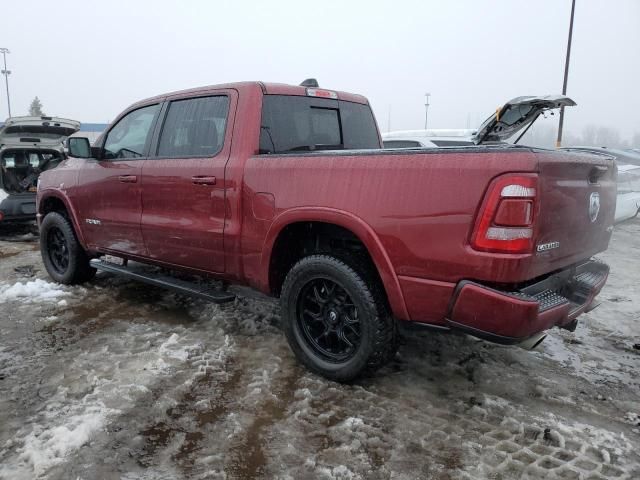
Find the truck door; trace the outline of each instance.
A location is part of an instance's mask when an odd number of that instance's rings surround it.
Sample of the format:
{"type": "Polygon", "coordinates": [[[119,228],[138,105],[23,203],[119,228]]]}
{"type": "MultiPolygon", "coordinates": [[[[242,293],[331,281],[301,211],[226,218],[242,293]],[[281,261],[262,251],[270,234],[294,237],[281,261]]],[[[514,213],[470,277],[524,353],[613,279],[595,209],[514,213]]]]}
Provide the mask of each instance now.
{"type": "Polygon", "coordinates": [[[231,140],[231,130],[236,101],[236,91],[225,90],[212,94],[168,99],[156,134],[152,153],[142,166],[142,233],[149,257],[162,262],[213,272],[224,272],[224,258],[223,237],[225,222],[225,167],[229,156],[231,140]]]}
{"type": "Polygon", "coordinates": [[[87,161],[79,173],[79,180],[75,195],[86,241],[93,248],[142,256],[147,255],[140,228],[141,206],[141,172],[143,162],[147,155],[154,126],[160,110],[160,103],[134,109],[120,118],[108,131],[103,142],[103,154],[101,159],[87,161]]]}

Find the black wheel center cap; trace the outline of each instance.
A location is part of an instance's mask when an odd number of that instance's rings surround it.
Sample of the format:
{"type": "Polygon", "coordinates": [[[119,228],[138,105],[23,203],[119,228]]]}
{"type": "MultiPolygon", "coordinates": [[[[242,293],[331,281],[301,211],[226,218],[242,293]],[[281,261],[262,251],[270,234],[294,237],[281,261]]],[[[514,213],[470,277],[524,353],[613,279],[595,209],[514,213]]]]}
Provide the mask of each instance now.
{"type": "Polygon", "coordinates": [[[339,317],[338,313],[334,310],[329,310],[328,314],[327,315],[328,322],[332,325],[335,325],[337,322],[339,317]]]}

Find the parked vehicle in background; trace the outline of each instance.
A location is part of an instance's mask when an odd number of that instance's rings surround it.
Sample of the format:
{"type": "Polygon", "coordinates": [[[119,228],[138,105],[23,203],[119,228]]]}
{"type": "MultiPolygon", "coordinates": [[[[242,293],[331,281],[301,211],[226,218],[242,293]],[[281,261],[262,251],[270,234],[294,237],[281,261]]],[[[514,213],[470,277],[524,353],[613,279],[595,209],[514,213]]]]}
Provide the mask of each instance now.
{"type": "Polygon", "coordinates": [[[475,130],[464,129],[436,130],[414,130],[390,132],[382,135],[385,148],[420,148],[461,147],[484,144],[490,144],[494,145],[504,143],[518,132],[519,135],[513,143],[517,143],[543,112],[567,106],[575,106],[575,102],[566,96],[558,95],[547,95],[545,96],[522,96],[511,99],[493,113],[475,130]]]}
{"type": "Polygon", "coordinates": [[[619,165],[623,164],[640,166],[640,152],[636,152],[632,150],[617,149],[605,147],[574,146],[573,146],[569,147],[561,147],[560,150],[575,152],[590,152],[608,155],[614,158],[619,165]]]}
{"type": "Polygon", "coordinates": [[[36,212],[36,190],[38,178],[41,173],[57,166],[65,157],[64,140],[80,128],[80,123],[73,120],[47,116],[35,117],[10,117],[0,129],[0,221],[34,221],[36,212]]]}
{"type": "Polygon", "coordinates": [[[640,211],[640,165],[618,165],[618,184],[616,208],[615,218],[616,222],[620,222],[626,220],[636,217],[640,211]]]}
{"type": "Polygon", "coordinates": [[[463,129],[428,129],[426,130],[417,130],[395,131],[383,133],[382,137],[384,148],[433,148],[449,146],[466,146],[473,145],[472,136],[477,130],[463,129]]]}
{"type": "MultiPolygon", "coordinates": [[[[396,352],[398,324],[448,331],[460,331],[503,344],[523,343],[531,348],[544,340],[544,331],[555,326],[573,330],[580,314],[589,310],[607,278],[609,268],[591,257],[608,248],[615,206],[615,165],[608,159],[498,143],[528,125],[546,106],[539,104],[521,110],[522,118],[506,108],[482,129],[482,138],[495,144],[470,146],[463,149],[384,150],[369,102],[359,95],[320,89],[314,81],[301,86],[247,82],[182,91],[154,97],[132,105],[117,118],[93,149],[85,138],[69,138],[70,158],[41,175],[38,191],[38,213],[42,259],[51,278],[66,284],[87,281],[100,269],[219,302],[234,300],[233,292],[213,289],[201,277],[250,286],[281,299],[282,326],[294,354],[310,369],[334,380],[346,381],[384,364],[396,352]]],[[[557,104],[574,103],[562,96],[557,104]]]]}
{"type": "Polygon", "coordinates": [[[632,150],[612,149],[605,147],[562,147],[560,150],[579,153],[589,153],[607,156],[616,162],[618,170],[617,197],[615,219],[616,223],[636,217],[640,209],[640,154],[632,150]]]}

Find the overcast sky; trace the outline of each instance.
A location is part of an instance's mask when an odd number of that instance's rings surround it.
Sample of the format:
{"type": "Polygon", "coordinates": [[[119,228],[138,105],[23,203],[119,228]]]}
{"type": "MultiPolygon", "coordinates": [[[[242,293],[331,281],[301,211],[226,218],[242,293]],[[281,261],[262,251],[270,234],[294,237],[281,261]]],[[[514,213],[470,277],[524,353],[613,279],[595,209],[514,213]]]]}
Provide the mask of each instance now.
{"type": "MultiPolygon", "coordinates": [[[[390,113],[392,130],[424,127],[424,93],[430,92],[429,128],[457,128],[474,127],[506,100],[519,95],[561,93],[571,0],[369,1],[177,1],[14,1],[4,0],[1,7],[0,46],[9,48],[10,87],[13,115],[26,114],[31,100],[38,95],[47,114],[70,117],[85,122],[108,122],[128,104],[159,93],[197,86],[243,80],[258,80],[297,83],[308,77],[316,77],[322,87],[362,93],[370,99],[382,130],[387,131],[390,113]]],[[[568,93],[579,105],[567,111],[566,128],[579,133],[588,123],[618,128],[625,138],[640,130],[640,0],[577,0],[568,93]]],[[[0,118],[8,116],[3,84],[0,90],[0,118]]]]}

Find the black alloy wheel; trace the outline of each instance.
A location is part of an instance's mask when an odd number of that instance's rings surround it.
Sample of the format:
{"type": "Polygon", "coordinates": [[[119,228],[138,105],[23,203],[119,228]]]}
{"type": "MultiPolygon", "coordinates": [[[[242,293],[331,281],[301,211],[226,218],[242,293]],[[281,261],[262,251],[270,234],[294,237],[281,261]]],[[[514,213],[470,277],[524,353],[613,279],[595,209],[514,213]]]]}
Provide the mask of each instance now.
{"type": "Polygon", "coordinates": [[[58,274],[63,275],[67,271],[69,264],[69,248],[63,232],[58,227],[51,227],[47,233],[46,244],[47,242],[47,253],[53,267],[58,274]]]}
{"type": "Polygon", "coordinates": [[[282,287],[281,298],[282,327],[293,353],[310,370],[334,381],[349,382],[364,373],[376,370],[393,357],[397,348],[397,328],[387,304],[385,293],[372,267],[353,258],[332,256],[327,254],[315,254],[300,259],[289,271],[282,287]]]}
{"type": "Polygon", "coordinates": [[[361,342],[361,328],[358,310],[353,301],[345,289],[337,283],[329,279],[317,278],[304,285],[299,298],[297,312],[299,325],[304,339],[312,349],[329,361],[338,362],[345,362],[354,356],[361,342]]]}
{"type": "Polygon", "coordinates": [[[61,212],[50,212],[45,215],[40,226],[40,246],[42,259],[46,269],[51,278],[57,282],[64,284],[79,284],[89,280],[95,276],[96,270],[90,266],[89,257],[78,240],[72,224],[67,215],[61,212]]]}

